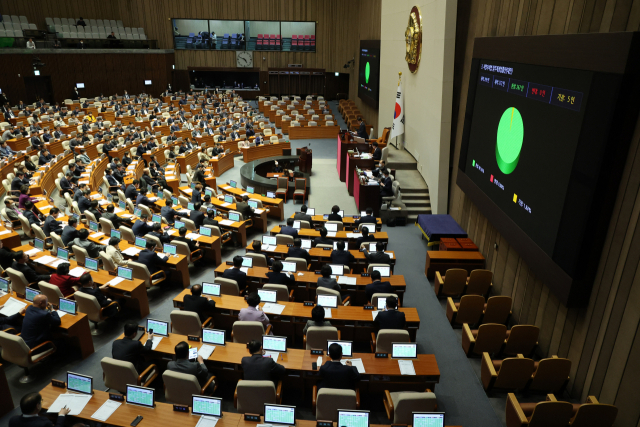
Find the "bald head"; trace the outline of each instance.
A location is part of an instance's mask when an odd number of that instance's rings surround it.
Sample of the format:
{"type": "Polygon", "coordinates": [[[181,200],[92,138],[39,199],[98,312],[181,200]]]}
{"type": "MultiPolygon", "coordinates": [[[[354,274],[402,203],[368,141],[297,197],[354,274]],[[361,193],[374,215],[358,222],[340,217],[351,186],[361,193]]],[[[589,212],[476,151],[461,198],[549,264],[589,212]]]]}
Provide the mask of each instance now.
{"type": "Polygon", "coordinates": [[[45,295],[41,294],[39,294],[35,296],[33,301],[33,305],[41,309],[46,309],[48,303],[48,299],[45,295]]]}

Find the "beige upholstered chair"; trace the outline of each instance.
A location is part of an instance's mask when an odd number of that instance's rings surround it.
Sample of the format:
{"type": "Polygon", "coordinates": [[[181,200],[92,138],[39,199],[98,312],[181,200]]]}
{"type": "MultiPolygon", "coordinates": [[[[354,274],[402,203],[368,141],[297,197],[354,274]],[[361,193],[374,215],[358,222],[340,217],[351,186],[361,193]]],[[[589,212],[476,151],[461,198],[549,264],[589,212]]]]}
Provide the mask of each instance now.
{"type": "Polygon", "coordinates": [[[185,242],[181,242],[174,240],[170,243],[176,246],[177,254],[181,255],[185,255],[188,264],[194,263],[198,261],[202,258],[204,254],[202,250],[198,248],[194,251],[190,251],[189,245],[185,242]]]}
{"type": "Polygon", "coordinates": [[[330,326],[324,326],[320,327],[316,326],[310,326],[307,331],[306,335],[303,336],[303,344],[307,350],[312,349],[326,349],[328,340],[340,340],[340,332],[336,327],[330,326]]]}
{"type": "Polygon", "coordinates": [[[237,281],[231,279],[227,279],[220,277],[215,278],[215,283],[220,284],[220,291],[222,295],[227,295],[238,296],[241,294],[239,290],[239,285],[238,287],[237,281]]]}
{"type": "MultiPolygon", "coordinates": [[[[59,307],[59,302],[60,298],[65,298],[61,291],[59,287],[51,284],[41,280],[38,284],[40,292],[47,297],[49,303],[50,303],[54,306],[59,307]]],[[[66,297],[68,298],[72,296],[66,297]]]]}
{"type": "Polygon", "coordinates": [[[288,262],[295,262],[297,267],[297,271],[306,271],[308,270],[308,266],[306,260],[303,258],[292,257],[288,257],[283,261],[288,262]]]}
{"type": "Polygon", "coordinates": [[[170,313],[171,325],[171,332],[181,335],[185,335],[200,336],[202,333],[202,329],[211,323],[212,318],[208,318],[203,325],[197,313],[189,311],[174,310],[170,313]]]}
{"type": "Polygon", "coordinates": [[[293,194],[293,199],[295,200],[297,198],[302,197],[302,201],[303,205],[305,203],[306,195],[306,178],[296,178],[295,181],[295,186],[293,194]]]}
{"type": "Polygon", "coordinates": [[[31,226],[35,235],[35,238],[37,238],[41,240],[45,243],[45,249],[49,249],[52,247],[52,243],[49,242],[50,239],[47,238],[44,232],[41,227],[35,224],[32,224],[31,226]]]}
{"type": "Polygon", "coordinates": [[[26,344],[20,336],[10,334],[6,332],[0,332],[0,340],[1,356],[4,361],[15,364],[25,369],[25,375],[19,379],[20,383],[27,383],[32,381],[36,378],[29,375],[29,369],[44,360],[56,351],[55,345],[50,341],[46,341],[39,345],[31,349],[26,344]]]}
{"type": "Polygon", "coordinates": [[[268,267],[267,260],[266,256],[264,254],[250,253],[245,253],[244,257],[252,258],[253,260],[253,266],[256,267],[262,267],[266,268],[268,267]]]}
{"type": "Polygon", "coordinates": [[[35,234],[31,227],[28,220],[23,215],[19,214],[18,217],[20,221],[24,235],[28,238],[32,238],[35,237],[35,234]]]}
{"type": "Polygon", "coordinates": [[[106,252],[100,252],[99,255],[103,265],[103,269],[107,271],[116,271],[117,267],[110,256],[107,255],[106,252]]]}
{"type": "Polygon", "coordinates": [[[8,268],[5,270],[11,281],[12,290],[20,295],[25,295],[26,291],[26,288],[36,283],[28,283],[23,273],[12,268],[8,268]]]}
{"type": "Polygon", "coordinates": [[[112,229],[116,229],[115,228],[112,222],[112,221],[105,218],[100,218],[99,222],[101,226],[101,230],[106,236],[110,236],[111,232],[112,229]]]}
{"type": "Polygon", "coordinates": [[[283,301],[287,302],[290,301],[294,301],[293,294],[294,290],[289,291],[287,285],[273,284],[265,284],[262,289],[266,290],[275,291],[277,292],[276,297],[278,301],[283,301]]]}
{"type": "Polygon", "coordinates": [[[375,333],[371,333],[371,346],[372,352],[387,353],[392,354],[392,343],[407,343],[411,342],[410,336],[408,330],[390,329],[380,329],[376,337],[375,333]]]}
{"type": "Polygon", "coordinates": [[[340,221],[327,221],[326,224],[335,224],[337,227],[337,231],[343,231],[344,229],[344,224],[340,221]]]}
{"type": "Polygon", "coordinates": [[[117,307],[117,312],[120,312],[120,307],[117,301],[114,301],[105,307],[101,307],[96,298],[89,294],[82,292],[76,292],[73,297],[77,303],[78,312],[85,313],[90,321],[96,325],[91,335],[98,335],[102,333],[98,328],[98,323],[110,318],[104,314],[108,308],[113,306],[117,307]]]}
{"type": "Polygon", "coordinates": [[[388,293],[375,293],[372,295],[372,299],[371,304],[375,307],[379,306],[378,305],[378,299],[385,299],[390,296],[391,296],[395,297],[399,304],[398,294],[388,293]]]}
{"type": "Polygon", "coordinates": [[[413,423],[413,412],[434,412],[437,406],[436,395],[428,389],[424,392],[390,392],[386,389],[383,401],[388,418],[395,424],[405,424],[409,425],[413,423]]]}
{"type": "Polygon", "coordinates": [[[65,249],[66,248],[60,236],[54,232],[51,232],[50,235],[52,243],[52,246],[51,253],[56,254],[57,254],[57,248],[61,248],[65,249]]]}
{"type": "Polygon", "coordinates": [[[317,389],[317,386],[313,386],[312,405],[312,409],[315,410],[317,420],[324,420],[338,422],[337,415],[339,409],[350,410],[359,409],[360,405],[359,391],[327,388],[317,389]]]}
{"type": "Polygon", "coordinates": [[[277,388],[272,381],[257,381],[239,380],[234,395],[234,405],[239,413],[243,413],[264,414],[264,404],[281,404],[281,398],[282,382],[279,380],[277,388]]]}
{"type": "Polygon", "coordinates": [[[73,252],[75,259],[78,264],[83,265],[85,264],[85,260],[89,257],[87,250],[79,246],[75,245],[71,245],[71,248],[73,252]]]}
{"type": "Polygon", "coordinates": [[[131,228],[121,225],[119,229],[121,233],[121,239],[133,244],[135,241],[135,236],[131,228]]]}
{"type": "Polygon", "coordinates": [[[293,240],[293,236],[289,235],[281,234],[276,234],[276,244],[278,245],[282,245],[293,244],[294,238],[293,240]]]}
{"type": "Polygon", "coordinates": [[[127,266],[133,270],[133,278],[143,280],[145,283],[147,288],[157,285],[167,279],[167,276],[165,272],[161,270],[151,275],[146,265],[133,261],[129,261],[127,266]]]}
{"type": "Polygon", "coordinates": [[[284,200],[286,204],[286,201],[288,192],[289,182],[287,177],[278,177],[277,180],[277,188],[275,193],[276,197],[279,195],[284,195],[284,200]]]}
{"type": "Polygon", "coordinates": [[[165,390],[165,399],[172,403],[184,405],[190,405],[192,402],[192,394],[200,395],[213,394],[217,386],[215,383],[215,376],[211,376],[205,385],[201,388],[195,375],[180,373],[173,371],[167,370],[162,374],[165,390]]]}
{"type": "Polygon", "coordinates": [[[103,357],[101,363],[103,374],[103,379],[105,386],[109,389],[114,389],[121,393],[126,393],[128,383],[146,387],[148,388],[158,375],[156,365],[152,364],[139,374],[136,370],[134,365],[130,362],[118,360],[108,357],[103,357]]]}
{"type": "Polygon", "coordinates": [[[342,305],[346,306],[349,305],[350,301],[350,297],[348,296],[343,300],[340,293],[338,291],[324,287],[318,287],[316,290],[317,295],[326,295],[337,296],[338,304],[338,305],[342,305]]]}
{"type": "Polygon", "coordinates": [[[245,344],[253,340],[261,341],[263,335],[268,335],[271,330],[271,325],[269,325],[265,331],[264,325],[260,322],[256,321],[234,321],[232,328],[232,334],[233,342],[245,344]]]}

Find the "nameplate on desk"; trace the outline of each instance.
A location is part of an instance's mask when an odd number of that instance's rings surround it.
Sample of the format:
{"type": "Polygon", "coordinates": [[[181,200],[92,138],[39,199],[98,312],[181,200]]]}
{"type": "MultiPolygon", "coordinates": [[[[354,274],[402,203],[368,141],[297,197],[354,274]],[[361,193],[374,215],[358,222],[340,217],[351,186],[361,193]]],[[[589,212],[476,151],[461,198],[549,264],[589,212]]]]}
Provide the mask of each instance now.
{"type": "Polygon", "coordinates": [[[109,393],[109,399],[112,400],[122,402],[124,401],[124,395],[112,393],[109,393]]]}
{"type": "Polygon", "coordinates": [[[178,412],[190,413],[189,412],[189,406],[173,404],[173,411],[178,412]]]}
{"type": "Polygon", "coordinates": [[[251,414],[248,413],[244,414],[244,420],[247,421],[256,422],[260,422],[261,418],[262,417],[258,414],[251,414]]]}
{"type": "Polygon", "coordinates": [[[304,306],[313,306],[315,305],[313,301],[304,301],[304,306]]]}
{"type": "Polygon", "coordinates": [[[323,247],[323,250],[326,251],[330,251],[334,248],[328,247],[323,247]]]}
{"type": "Polygon", "coordinates": [[[52,379],[51,382],[52,386],[54,387],[65,388],[66,390],[66,383],[63,381],[52,379]]]}
{"type": "Polygon", "coordinates": [[[116,271],[108,271],[108,274],[111,276],[115,276],[117,275],[116,271]]]}
{"type": "Polygon", "coordinates": [[[368,273],[361,273],[361,277],[370,277],[370,274],[368,273]]]}
{"type": "Polygon", "coordinates": [[[233,262],[231,261],[226,261],[226,265],[233,265],[233,262]]]}
{"type": "Polygon", "coordinates": [[[317,423],[316,427],[333,427],[333,422],[331,421],[322,421],[318,420],[317,423]]]}
{"type": "Polygon", "coordinates": [[[142,331],[143,333],[147,331],[146,330],[144,326],[138,325],[138,331],[142,331]]]}
{"type": "Polygon", "coordinates": [[[324,355],[323,350],[319,349],[312,349],[311,352],[312,355],[324,355]]]}
{"type": "Polygon", "coordinates": [[[372,305],[365,305],[363,306],[364,310],[373,310],[376,308],[372,305]]]}
{"type": "Polygon", "coordinates": [[[287,247],[292,247],[295,245],[291,244],[287,244],[287,247]]]}
{"type": "Polygon", "coordinates": [[[188,335],[188,340],[191,341],[200,342],[200,338],[201,337],[197,336],[188,335]]]}
{"type": "Polygon", "coordinates": [[[375,358],[388,358],[388,353],[375,353],[375,358]]]}
{"type": "Polygon", "coordinates": [[[315,270],[315,274],[318,275],[322,274],[321,273],[321,270],[315,270]]]}

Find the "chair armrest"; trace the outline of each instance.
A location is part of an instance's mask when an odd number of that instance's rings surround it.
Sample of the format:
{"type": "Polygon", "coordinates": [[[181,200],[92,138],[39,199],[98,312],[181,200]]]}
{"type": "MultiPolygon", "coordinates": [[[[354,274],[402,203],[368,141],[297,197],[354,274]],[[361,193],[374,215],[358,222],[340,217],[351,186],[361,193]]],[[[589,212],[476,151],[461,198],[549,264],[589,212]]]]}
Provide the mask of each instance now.
{"type": "Polygon", "coordinates": [[[314,385],[312,389],[312,410],[315,414],[316,409],[317,399],[318,386],[316,385],[314,385]]]}
{"type": "Polygon", "coordinates": [[[482,356],[481,371],[481,381],[485,390],[490,390],[497,377],[497,372],[496,372],[488,352],[483,352],[482,356]]]}
{"type": "Polygon", "coordinates": [[[462,346],[468,358],[472,352],[476,341],[474,337],[468,324],[464,322],[462,329],[462,346]]]}
{"type": "Polygon", "coordinates": [[[306,334],[303,334],[303,349],[306,349],[306,334]]]}
{"type": "MultiPolygon", "coordinates": [[[[142,382],[145,377],[153,370],[157,368],[155,364],[152,364],[144,370],[138,377],[137,381],[137,385],[143,385],[142,382]]],[[[146,382],[145,386],[153,381],[157,376],[157,372],[146,382]]]]}
{"type": "MultiPolygon", "coordinates": [[[[28,357],[31,358],[34,353],[37,353],[37,350],[41,349],[41,348],[46,346],[49,345],[53,348],[54,352],[57,350],[55,344],[51,341],[46,341],[29,350],[28,357]]],[[[33,361],[36,362],[36,363],[43,359],[47,357],[49,355],[45,355],[33,361]]]]}
{"type": "Polygon", "coordinates": [[[294,302],[295,300],[294,294],[294,290],[291,290],[289,294],[289,300],[290,302],[294,302]]]}
{"type": "Polygon", "coordinates": [[[163,275],[166,280],[166,273],[162,270],[160,271],[159,271],[155,273],[150,275],[150,279],[153,279],[154,276],[161,274],[163,275]]]}
{"type": "Polygon", "coordinates": [[[600,404],[599,403],[598,399],[594,396],[588,396],[585,403],[598,404],[600,404]]]}
{"type": "Polygon", "coordinates": [[[521,407],[514,393],[508,393],[507,403],[506,410],[506,417],[507,425],[514,425],[525,426],[529,424],[528,419],[521,407]]]}
{"type": "Polygon", "coordinates": [[[210,323],[212,327],[213,325],[213,319],[214,318],[210,317],[206,319],[204,323],[203,321],[202,328],[203,328],[207,327],[210,323]]]}
{"type": "Polygon", "coordinates": [[[10,333],[16,336],[17,332],[14,328],[9,327],[11,328],[7,328],[1,332],[10,333]]]}
{"type": "Polygon", "coordinates": [[[105,318],[103,314],[105,310],[115,305],[118,309],[118,313],[120,310],[120,306],[118,302],[117,301],[113,301],[113,302],[104,307],[101,308],[100,312],[100,316],[101,318],[105,318]]]}
{"type": "Polygon", "coordinates": [[[270,323],[267,327],[266,332],[265,330],[265,335],[269,335],[271,331],[272,327],[272,326],[270,323]]]}
{"type": "Polygon", "coordinates": [[[392,421],[393,421],[394,408],[394,404],[391,398],[391,396],[389,390],[384,390],[384,397],[383,401],[388,418],[392,421]]]}
{"type": "Polygon", "coordinates": [[[360,395],[359,388],[356,388],[356,409],[360,409],[360,395]]]}
{"type": "Polygon", "coordinates": [[[434,290],[437,296],[439,296],[441,288],[444,284],[444,280],[442,276],[439,271],[436,271],[435,273],[434,290]]]}
{"type": "Polygon", "coordinates": [[[457,315],[458,311],[452,298],[448,296],[447,301],[446,312],[446,316],[452,326],[455,322],[457,315]]]}
{"type": "Polygon", "coordinates": [[[374,332],[371,332],[371,339],[370,343],[371,345],[371,349],[372,353],[375,353],[376,345],[376,336],[374,332]]]}
{"type": "Polygon", "coordinates": [[[545,400],[549,402],[557,402],[557,400],[554,394],[547,394],[545,400]]]}
{"type": "Polygon", "coordinates": [[[196,249],[196,250],[191,252],[191,257],[193,258],[195,253],[200,253],[200,256],[202,256],[202,249],[196,249]]]}
{"type": "Polygon", "coordinates": [[[212,382],[214,382],[216,377],[215,376],[211,376],[202,388],[201,390],[201,394],[204,395],[205,395],[205,392],[209,386],[210,386],[212,382]]]}
{"type": "Polygon", "coordinates": [[[276,400],[278,404],[281,404],[282,400],[281,399],[282,387],[282,383],[281,379],[278,383],[276,390],[276,400]]]}
{"type": "Polygon", "coordinates": [[[343,302],[343,306],[346,306],[350,304],[350,296],[347,296],[344,300],[343,298],[342,304],[343,302]]]}

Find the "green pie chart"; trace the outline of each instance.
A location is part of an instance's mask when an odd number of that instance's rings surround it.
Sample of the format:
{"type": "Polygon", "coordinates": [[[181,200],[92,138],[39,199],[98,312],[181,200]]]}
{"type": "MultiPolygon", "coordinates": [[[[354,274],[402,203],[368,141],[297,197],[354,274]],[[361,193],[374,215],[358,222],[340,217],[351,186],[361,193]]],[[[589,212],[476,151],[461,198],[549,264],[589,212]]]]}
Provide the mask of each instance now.
{"type": "Polygon", "coordinates": [[[370,71],[370,63],[368,62],[366,63],[365,72],[365,81],[367,85],[369,83],[370,71]]]}
{"type": "Polygon", "coordinates": [[[510,107],[503,113],[499,122],[497,131],[496,154],[496,159],[500,170],[505,174],[511,174],[515,169],[519,160],[523,142],[524,132],[524,127],[522,117],[519,111],[514,107],[510,107]]]}

